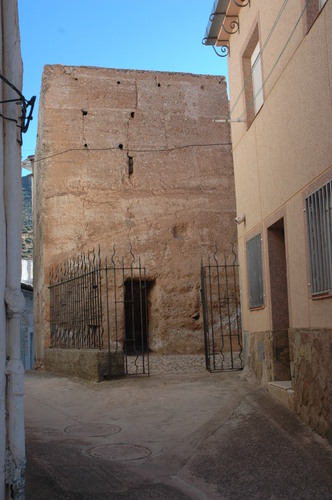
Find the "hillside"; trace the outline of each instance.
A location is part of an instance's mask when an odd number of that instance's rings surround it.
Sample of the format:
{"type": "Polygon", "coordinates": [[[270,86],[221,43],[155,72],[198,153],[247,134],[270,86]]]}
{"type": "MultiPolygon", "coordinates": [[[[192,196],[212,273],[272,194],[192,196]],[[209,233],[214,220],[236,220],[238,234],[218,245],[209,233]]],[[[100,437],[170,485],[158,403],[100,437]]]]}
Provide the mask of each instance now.
{"type": "Polygon", "coordinates": [[[32,203],[32,175],[22,177],[23,206],[22,221],[22,259],[32,259],[33,251],[33,226],[32,203]]]}

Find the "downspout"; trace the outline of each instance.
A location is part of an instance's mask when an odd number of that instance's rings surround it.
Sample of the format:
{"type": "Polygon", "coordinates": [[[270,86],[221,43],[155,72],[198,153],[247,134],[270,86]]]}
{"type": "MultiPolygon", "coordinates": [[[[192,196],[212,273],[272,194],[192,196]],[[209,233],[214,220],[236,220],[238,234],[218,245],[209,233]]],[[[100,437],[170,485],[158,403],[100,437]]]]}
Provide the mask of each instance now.
{"type": "MultiPolygon", "coordinates": [[[[6,377],[5,373],[6,365],[6,312],[4,299],[6,283],[6,232],[4,198],[4,139],[3,120],[0,118],[0,271],[0,362],[0,499],[3,500],[5,497],[5,460],[6,438],[6,377]]],[[[1,45],[0,56],[0,66],[2,72],[3,70],[3,52],[2,50],[4,42],[3,33],[3,2],[1,0],[0,5],[0,18],[1,36],[0,41],[1,45]]],[[[4,100],[3,87],[3,83],[0,82],[0,91],[1,100],[4,100]]],[[[3,104],[0,104],[0,112],[4,115],[3,104]]]]}
{"type": "MultiPolygon", "coordinates": [[[[6,481],[10,488],[12,497],[16,500],[24,500],[25,478],[25,444],[24,421],[24,370],[20,354],[20,320],[26,304],[20,287],[21,277],[21,239],[22,215],[21,162],[20,129],[16,126],[20,124],[20,107],[15,102],[5,103],[5,116],[17,119],[17,123],[5,120],[4,163],[5,210],[7,237],[7,267],[5,296],[7,320],[7,363],[6,367],[7,379],[7,444],[6,481]]],[[[4,76],[19,89],[22,90],[22,68],[18,22],[17,0],[2,0],[3,8],[3,35],[4,39],[3,56],[4,76]]],[[[5,99],[13,99],[13,90],[5,84],[5,99]]]]}

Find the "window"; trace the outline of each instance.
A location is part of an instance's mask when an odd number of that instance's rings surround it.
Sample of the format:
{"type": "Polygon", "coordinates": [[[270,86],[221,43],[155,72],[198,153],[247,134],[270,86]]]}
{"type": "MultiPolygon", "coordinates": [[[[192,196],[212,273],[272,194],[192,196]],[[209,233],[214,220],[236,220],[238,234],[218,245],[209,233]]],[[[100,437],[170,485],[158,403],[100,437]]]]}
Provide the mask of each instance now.
{"type": "Polygon", "coordinates": [[[256,115],[262,106],[264,101],[263,92],[262,64],[259,38],[258,25],[256,25],[253,31],[249,41],[244,51],[242,56],[245,100],[247,123],[248,127],[250,126],[256,115]]]}
{"type": "Polygon", "coordinates": [[[256,308],[264,306],[264,296],[263,277],[262,258],[261,239],[261,235],[259,234],[246,242],[247,263],[248,286],[249,292],[249,308],[256,308]]]}
{"type": "Polygon", "coordinates": [[[263,96],[263,91],[262,86],[263,86],[261,61],[260,46],[259,42],[258,42],[251,56],[252,85],[253,90],[254,106],[255,116],[262,106],[264,101],[263,96]]]}
{"type": "Polygon", "coordinates": [[[311,295],[328,295],[332,293],[332,180],[317,190],[305,199],[305,205],[307,229],[310,283],[311,295]]]}

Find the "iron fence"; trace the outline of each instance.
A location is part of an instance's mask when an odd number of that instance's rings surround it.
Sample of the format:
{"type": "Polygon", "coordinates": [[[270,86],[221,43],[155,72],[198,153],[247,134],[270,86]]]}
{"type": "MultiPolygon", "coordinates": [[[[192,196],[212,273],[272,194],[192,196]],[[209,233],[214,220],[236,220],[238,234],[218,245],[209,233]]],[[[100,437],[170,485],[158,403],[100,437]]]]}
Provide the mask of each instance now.
{"type": "Polygon", "coordinates": [[[67,260],[64,264],[52,267],[49,274],[50,286],[50,346],[61,348],[92,349],[105,350],[113,353],[122,350],[125,356],[125,371],[126,375],[149,374],[149,351],[147,293],[149,283],[146,278],[146,272],[139,258],[137,263],[130,245],[130,262],[126,263],[124,257],[117,259],[114,246],[112,255],[102,260],[99,246],[98,251],[93,250],[82,254],[76,258],[67,260]]]}
{"type": "Polygon", "coordinates": [[[237,257],[233,247],[233,255],[231,260],[224,255],[222,257],[222,263],[217,259],[218,249],[216,245],[216,250],[213,256],[213,264],[209,255],[206,266],[202,259],[201,266],[201,288],[203,316],[206,367],[209,371],[228,370],[238,370],[243,368],[242,353],[242,331],[241,326],[240,303],[237,257]]]}
{"type": "MultiPolygon", "coordinates": [[[[50,271],[50,346],[56,348],[75,349],[96,349],[115,353],[123,351],[126,375],[149,374],[148,295],[155,283],[146,278],[146,270],[141,264],[141,258],[137,261],[130,246],[129,264],[124,258],[117,258],[114,246],[113,252],[103,260],[100,253],[100,249],[85,253],[58,266],[54,266],[50,271]]],[[[238,277],[238,267],[234,250],[231,264],[224,254],[221,264],[217,257],[217,246],[212,261],[209,255],[207,265],[201,264],[201,284],[206,368],[211,371],[242,368],[242,337],[240,311],[238,277]]]]}

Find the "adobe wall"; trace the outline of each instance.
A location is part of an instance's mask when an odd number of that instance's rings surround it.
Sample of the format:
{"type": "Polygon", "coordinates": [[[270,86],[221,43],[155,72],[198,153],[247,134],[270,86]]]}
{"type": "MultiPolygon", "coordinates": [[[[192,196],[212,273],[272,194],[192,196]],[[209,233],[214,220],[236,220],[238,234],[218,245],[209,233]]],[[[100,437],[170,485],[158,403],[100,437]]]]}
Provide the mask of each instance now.
{"type": "Polygon", "coordinates": [[[227,116],[228,102],[225,77],[81,67],[45,66],[43,74],[39,113],[38,136],[35,163],[34,258],[35,280],[34,329],[37,335],[35,350],[36,366],[43,364],[43,350],[49,343],[49,305],[48,274],[50,267],[100,244],[103,256],[115,246],[118,255],[128,256],[130,243],[136,257],[140,256],[147,270],[147,279],[155,282],[151,295],[150,322],[150,348],[161,354],[193,353],[202,352],[204,348],[200,294],[200,261],[217,243],[220,250],[228,252],[236,239],[234,179],[229,125],[214,122],[213,118],[227,116]]]}

